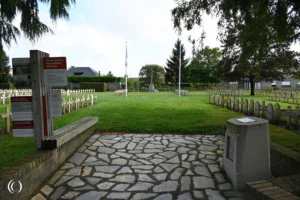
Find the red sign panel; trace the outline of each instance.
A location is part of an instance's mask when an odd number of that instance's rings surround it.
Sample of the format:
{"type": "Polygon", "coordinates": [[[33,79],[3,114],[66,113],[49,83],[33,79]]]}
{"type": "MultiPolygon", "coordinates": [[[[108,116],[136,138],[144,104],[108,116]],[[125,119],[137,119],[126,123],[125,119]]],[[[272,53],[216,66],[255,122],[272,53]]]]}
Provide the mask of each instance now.
{"type": "Polygon", "coordinates": [[[46,69],[50,70],[54,69],[52,70],[59,69],[67,69],[66,57],[44,57],[43,60],[43,68],[46,69]]]}
{"type": "Polygon", "coordinates": [[[32,96],[17,96],[15,97],[11,97],[11,102],[32,102],[32,96]]]}
{"type": "Polygon", "coordinates": [[[12,122],[13,128],[14,129],[33,129],[34,127],[34,122],[32,121],[14,121],[12,122]]]}

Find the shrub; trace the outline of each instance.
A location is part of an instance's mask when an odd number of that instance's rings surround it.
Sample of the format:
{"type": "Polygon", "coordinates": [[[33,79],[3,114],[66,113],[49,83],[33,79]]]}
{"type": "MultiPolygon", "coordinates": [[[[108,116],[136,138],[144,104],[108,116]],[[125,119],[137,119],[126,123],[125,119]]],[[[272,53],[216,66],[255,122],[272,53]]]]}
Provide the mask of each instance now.
{"type": "Polygon", "coordinates": [[[0,89],[13,89],[16,88],[12,85],[14,84],[9,83],[0,83],[0,89]]]}
{"type": "Polygon", "coordinates": [[[125,79],[120,77],[104,76],[82,76],[70,75],[72,76],[68,76],[68,82],[78,83],[85,82],[116,82],[123,82],[124,80],[125,79]]]}
{"type": "Polygon", "coordinates": [[[106,91],[106,83],[100,82],[80,82],[80,89],[95,89],[96,92],[102,92],[106,91]]]}

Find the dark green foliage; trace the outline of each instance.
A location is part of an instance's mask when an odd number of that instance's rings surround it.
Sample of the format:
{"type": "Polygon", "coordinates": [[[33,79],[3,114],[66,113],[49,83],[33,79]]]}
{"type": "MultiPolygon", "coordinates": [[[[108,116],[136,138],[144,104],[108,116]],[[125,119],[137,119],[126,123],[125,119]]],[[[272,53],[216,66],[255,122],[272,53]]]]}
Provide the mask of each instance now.
{"type": "Polygon", "coordinates": [[[0,49],[0,83],[9,83],[11,78],[11,75],[9,74],[10,70],[9,62],[9,58],[6,54],[5,52],[0,49]]]}
{"type": "Polygon", "coordinates": [[[192,60],[187,69],[188,69],[189,73],[190,81],[196,83],[216,83],[220,82],[222,78],[217,67],[218,64],[221,58],[221,53],[218,48],[211,48],[207,46],[206,47],[202,49],[197,51],[195,56],[192,60]]]}
{"type": "Polygon", "coordinates": [[[123,82],[124,80],[125,79],[120,77],[104,76],[82,76],[70,75],[72,76],[68,76],[68,82],[78,83],[83,82],[114,82],[123,82]]]}
{"type": "Polygon", "coordinates": [[[80,89],[95,89],[96,92],[105,92],[107,89],[106,83],[100,82],[80,82],[80,89]]]}
{"type": "Polygon", "coordinates": [[[43,35],[47,33],[53,33],[51,29],[46,25],[40,21],[39,16],[39,4],[40,2],[48,4],[50,3],[50,16],[53,21],[55,21],[60,18],[68,19],[69,15],[67,10],[70,6],[71,2],[75,4],[76,0],[1,0],[0,3],[0,50],[3,50],[3,44],[10,46],[12,40],[16,41],[16,37],[20,35],[20,30],[11,23],[16,19],[17,13],[21,13],[21,18],[20,27],[25,37],[34,42],[38,39],[43,35]]]}
{"type": "Polygon", "coordinates": [[[146,65],[141,68],[139,75],[140,78],[139,79],[142,84],[150,84],[151,82],[151,73],[153,73],[153,83],[157,84],[161,84],[165,82],[165,72],[164,68],[158,65],[153,64],[151,65],[146,65]]]}
{"type": "Polygon", "coordinates": [[[165,69],[166,72],[165,77],[165,81],[168,83],[177,84],[179,80],[179,48],[181,45],[181,59],[182,63],[181,70],[181,80],[182,82],[188,80],[186,67],[189,61],[188,59],[184,59],[185,57],[185,49],[183,45],[179,39],[178,39],[175,44],[175,46],[172,51],[172,54],[168,60],[167,58],[167,63],[165,69]]]}
{"type": "Polygon", "coordinates": [[[0,89],[14,89],[14,88],[13,84],[9,83],[0,83],[0,89]]]}

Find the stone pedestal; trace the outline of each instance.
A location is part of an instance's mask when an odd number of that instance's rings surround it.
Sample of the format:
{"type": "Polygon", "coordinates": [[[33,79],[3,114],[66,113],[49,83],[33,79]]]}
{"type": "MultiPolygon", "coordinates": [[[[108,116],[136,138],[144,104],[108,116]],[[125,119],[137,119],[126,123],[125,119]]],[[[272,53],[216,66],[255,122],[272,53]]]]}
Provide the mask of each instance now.
{"type": "Polygon", "coordinates": [[[235,188],[240,189],[245,188],[245,183],[249,181],[255,181],[267,179],[271,177],[270,170],[270,147],[269,124],[267,120],[262,119],[254,117],[248,118],[256,121],[252,122],[242,122],[238,120],[243,118],[236,118],[227,120],[227,129],[225,133],[225,143],[223,159],[223,166],[226,173],[228,177],[232,182],[235,188]]]}
{"type": "Polygon", "coordinates": [[[153,82],[152,84],[151,82],[149,85],[149,90],[147,91],[152,92],[154,92],[155,91],[154,86],[153,82]]]}

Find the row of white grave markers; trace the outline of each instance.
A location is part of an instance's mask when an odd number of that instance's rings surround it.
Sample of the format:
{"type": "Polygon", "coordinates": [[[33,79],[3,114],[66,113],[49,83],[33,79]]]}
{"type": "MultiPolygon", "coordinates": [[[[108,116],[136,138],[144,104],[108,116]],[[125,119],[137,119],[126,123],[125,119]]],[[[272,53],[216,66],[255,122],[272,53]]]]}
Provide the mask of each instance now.
{"type": "Polygon", "coordinates": [[[69,90],[61,90],[62,95],[66,95],[69,96],[73,94],[78,95],[76,94],[91,93],[95,93],[95,89],[83,89],[75,90],[71,90],[67,89],[69,90]]]}
{"type": "Polygon", "coordinates": [[[283,122],[287,121],[286,122],[286,129],[290,129],[292,125],[291,120],[293,117],[295,120],[295,124],[296,129],[299,129],[300,111],[300,110],[299,106],[296,106],[294,112],[289,105],[286,111],[280,109],[280,105],[278,103],[274,104],[274,105],[270,103],[266,106],[264,101],[263,100],[261,104],[259,101],[254,102],[253,100],[248,101],[248,99],[242,99],[244,98],[239,99],[234,97],[233,99],[228,96],[225,99],[224,96],[214,95],[209,95],[209,104],[211,104],[219,106],[223,108],[226,108],[233,111],[242,113],[246,115],[258,117],[267,119],[273,124],[278,124],[282,123],[281,118],[286,118],[283,122]]]}
{"type": "Polygon", "coordinates": [[[97,95],[91,94],[92,95],[87,95],[85,98],[84,94],[82,97],[75,97],[75,99],[72,98],[72,97],[68,99],[68,101],[63,100],[62,104],[62,108],[63,114],[69,113],[73,111],[80,110],[78,109],[94,105],[97,101],[97,95]]]}
{"type": "Polygon", "coordinates": [[[248,91],[249,94],[249,91],[239,90],[208,90],[208,92],[214,95],[218,95],[233,96],[243,96],[244,93],[245,95],[248,91]]]}

